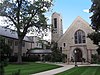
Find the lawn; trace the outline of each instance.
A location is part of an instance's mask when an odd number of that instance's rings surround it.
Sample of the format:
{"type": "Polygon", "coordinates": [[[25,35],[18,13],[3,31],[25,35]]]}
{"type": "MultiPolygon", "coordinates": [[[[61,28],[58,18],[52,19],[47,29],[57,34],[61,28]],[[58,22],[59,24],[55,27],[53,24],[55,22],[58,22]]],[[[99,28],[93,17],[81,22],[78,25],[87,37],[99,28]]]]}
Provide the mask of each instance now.
{"type": "Polygon", "coordinates": [[[96,66],[85,66],[83,67],[75,67],[73,68],[58,74],[55,75],[100,75],[100,67],[96,66]]]}
{"type": "Polygon", "coordinates": [[[12,75],[12,72],[14,72],[18,71],[19,68],[21,71],[21,75],[25,75],[34,74],[35,73],[44,71],[49,70],[60,67],[62,66],[59,66],[51,64],[41,63],[31,63],[33,62],[25,64],[20,65],[16,64],[11,64],[6,67],[5,68],[5,75],[12,75]]]}

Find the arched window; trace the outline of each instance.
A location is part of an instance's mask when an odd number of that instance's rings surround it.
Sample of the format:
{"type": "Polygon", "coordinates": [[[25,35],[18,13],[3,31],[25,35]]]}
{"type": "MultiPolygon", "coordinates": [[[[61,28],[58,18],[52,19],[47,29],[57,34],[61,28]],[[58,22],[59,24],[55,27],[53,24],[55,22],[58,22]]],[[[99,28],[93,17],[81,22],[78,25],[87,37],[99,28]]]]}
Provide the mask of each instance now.
{"type": "Polygon", "coordinates": [[[86,40],[84,31],[80,30],[79,30],[75,32],[74,36],[75,40],[74,38],[75,41],[75,44],[86,43],[86,40]]]}
{"type": "Polygon", "coordinates": [[[54,28],[57,28],[57,18],[54,18],[54,28]]]}

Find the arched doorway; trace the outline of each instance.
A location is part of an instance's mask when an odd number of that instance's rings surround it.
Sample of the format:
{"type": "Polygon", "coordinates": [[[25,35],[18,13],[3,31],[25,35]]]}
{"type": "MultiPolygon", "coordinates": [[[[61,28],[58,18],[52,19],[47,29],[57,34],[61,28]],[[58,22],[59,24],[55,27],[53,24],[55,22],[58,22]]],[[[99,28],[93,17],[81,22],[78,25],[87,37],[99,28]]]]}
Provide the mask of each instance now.
{"type": "Polygon", "coordinates": [[[77,62],[81,62],[82,60],[82,53],[81,49],[77,48],[75,50],[74,48],[73,54],[74,52],[74,56],[77,62]]]}

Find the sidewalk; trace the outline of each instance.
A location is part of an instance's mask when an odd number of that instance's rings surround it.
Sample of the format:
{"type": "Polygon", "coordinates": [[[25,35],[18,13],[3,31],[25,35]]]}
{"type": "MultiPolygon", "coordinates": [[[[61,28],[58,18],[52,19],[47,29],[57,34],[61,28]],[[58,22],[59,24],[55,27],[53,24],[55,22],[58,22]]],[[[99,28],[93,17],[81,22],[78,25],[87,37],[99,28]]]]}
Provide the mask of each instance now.
{"type": "MultiPolygon", "coordinates": [[[[48,71],[40,72],[40,73],[32,74],[32,75],[53,75],[65,71],[74,67],[75,65],[73,64],[73,65],[67,65],[67,64],[56,64],[56,65],[64,66],[60,68],[49,70],[48,71]]],[[[97,64],[84,64],[84,65],[78,65],[78,66],[100,66],[100,65],[97,64]]],[[[55,64],[55,63],[54,63],[55,64]]]]}
{"type": "MultiPolygon", "coordinates": [[[[31,75],[53,75],[64,71],[74,67],[74,65],[63,65],[64,67],[59,68],[51,70],[38,73],[34,74],[31,75]]],[[[59,65],[60,65],[60,64],[59,63],[59,65]]]]}

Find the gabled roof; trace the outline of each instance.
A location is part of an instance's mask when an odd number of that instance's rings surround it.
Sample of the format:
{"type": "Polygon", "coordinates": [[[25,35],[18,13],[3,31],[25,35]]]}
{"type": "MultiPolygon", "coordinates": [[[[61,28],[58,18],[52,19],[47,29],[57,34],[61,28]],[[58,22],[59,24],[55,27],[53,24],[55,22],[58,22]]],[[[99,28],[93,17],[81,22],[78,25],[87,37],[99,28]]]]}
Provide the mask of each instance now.
{"type": "Polygon", "coordinates": [[[89,23],[84,20],[84,19],[79,16],[72,22],[72,23],[69,27],[65,32],[66,33],[72,26],[73,28],[73,26],[77,21],[81,21],[82,22],[86,24],[84,25],[87,25],[92,31],[92,29],[89,25],[89,23]]]}
{"type": "Polygon", "coordinates": [[[91,29],[92,32],[94,30],[89,26],[89,22],[88,24],[84,19],[82,19],[79,15],[72,23],[69,27],[65,32],[61,38],[59,40],[63,39],[69,31],[75,24],[77,21],[83,22],[85,26],[86,26],[91,29]]]}
{"type": "MultiPolygon", "coordinates": [[[[1,26],[0,27],[0,35],[6,37],[16,39],[18,39],[17,32],[15,31],[11,31],[11,29],[5,28],[1,26]]],[[[26,35],[24,38],[24,42],[25,41],[31,42],[31,41],[26,35]]]]}

